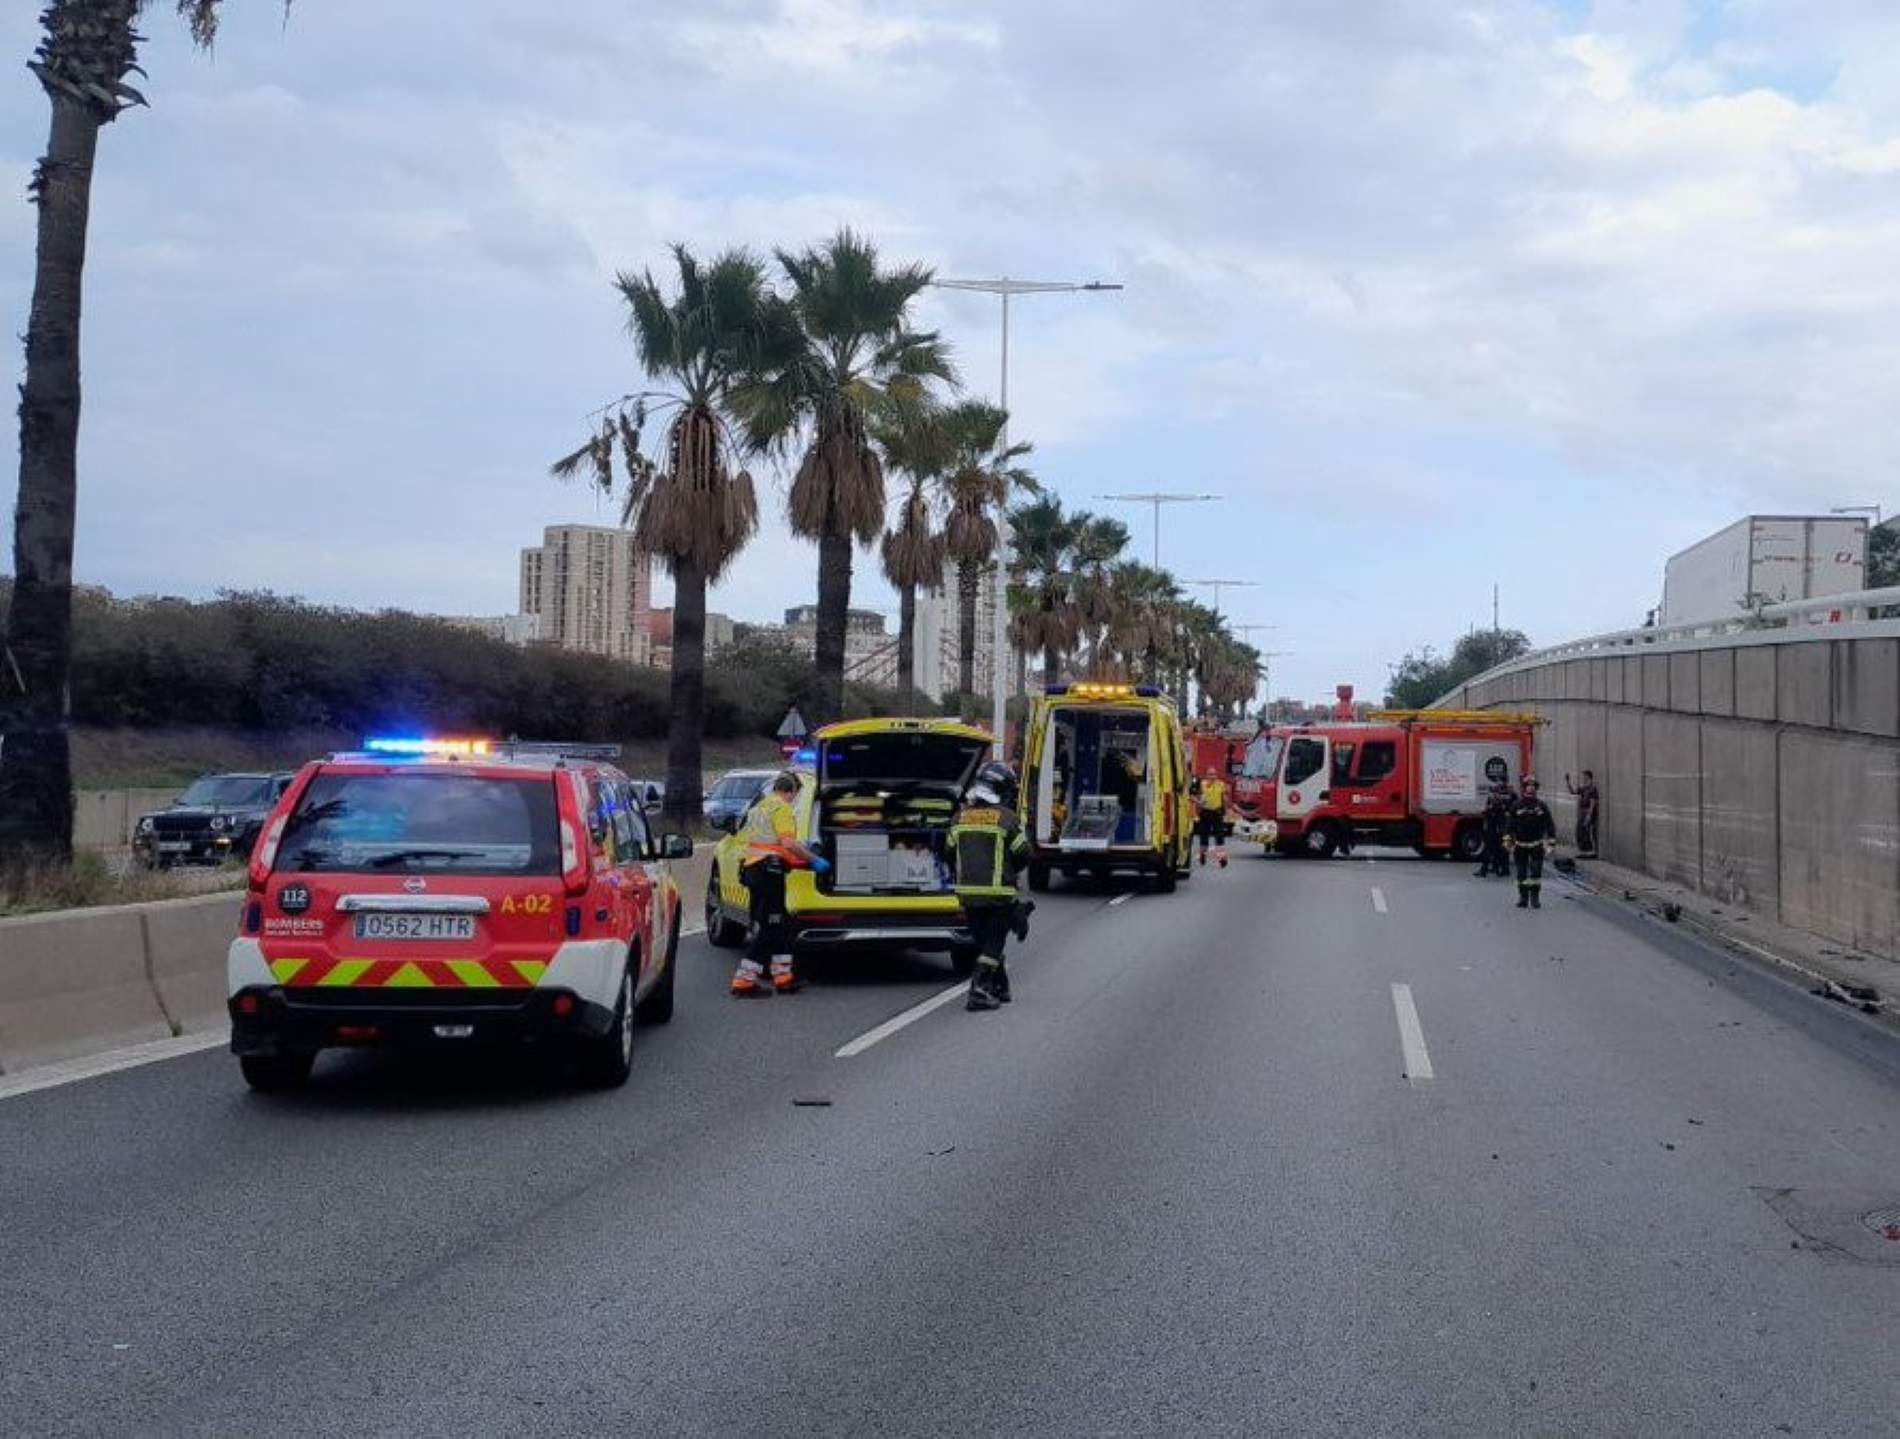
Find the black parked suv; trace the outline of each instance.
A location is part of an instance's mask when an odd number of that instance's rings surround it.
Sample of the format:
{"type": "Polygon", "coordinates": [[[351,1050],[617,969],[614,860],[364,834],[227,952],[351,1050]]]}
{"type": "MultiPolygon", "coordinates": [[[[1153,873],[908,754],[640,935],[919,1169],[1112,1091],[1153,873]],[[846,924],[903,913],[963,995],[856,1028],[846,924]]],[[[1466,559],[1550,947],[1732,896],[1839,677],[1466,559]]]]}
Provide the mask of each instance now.
{"type": "Polygon", "coordinates": [[[149,867],[161,867],[176,863],[217,863],[230,856],[246,859],[273,805],[294,778],[293,772],[217,774],[204,776],[193,782],[170,808],[140,817],[133,838],[134,853],[149,867]]]}

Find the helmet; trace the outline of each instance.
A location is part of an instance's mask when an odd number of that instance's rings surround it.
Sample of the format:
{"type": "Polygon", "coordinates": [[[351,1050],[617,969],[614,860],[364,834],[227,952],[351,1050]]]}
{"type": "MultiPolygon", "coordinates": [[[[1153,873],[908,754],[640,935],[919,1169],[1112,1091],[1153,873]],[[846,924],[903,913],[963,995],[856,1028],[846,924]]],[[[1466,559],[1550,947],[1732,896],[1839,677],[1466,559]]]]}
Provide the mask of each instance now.
{"type": "Polygon", "coordinates": [[[1538,780],[1532,775],[1526,774],[1521,781],[1521,787],[1526,789],[1535,790],[1540,788],[1538,780]]]}
{"type": "Polygon", "coordinates": [[[970,792],[972,797],[984,803],[1000,805],[1013,805],[1017,786],[1015,774],[1008,765],[999,761],[988,761],[981,766],[973,779],[970,792]]]}

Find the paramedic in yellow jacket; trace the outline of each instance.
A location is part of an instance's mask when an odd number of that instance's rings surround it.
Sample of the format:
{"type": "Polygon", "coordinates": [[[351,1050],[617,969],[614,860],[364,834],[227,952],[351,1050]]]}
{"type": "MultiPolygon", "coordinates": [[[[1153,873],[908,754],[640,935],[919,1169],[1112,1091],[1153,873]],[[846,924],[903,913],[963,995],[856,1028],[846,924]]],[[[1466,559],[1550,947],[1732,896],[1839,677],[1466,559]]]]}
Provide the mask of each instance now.
{"type": "Polygon", "coordinates": [[[971,1011],[994,1010],[1012,999],[1004,958],[1007,937],[1013,930],[1020,941],[1026,939],[1028,918],[1034,904],[1020,898],[1016,883],[1030,850],[1014,807],[1016,779],[1007,765],[992,761],[979,769],[949,834],[955,869],[954,886],[980,951],[966,1006],[971,1011]]]}
{"type": "Polygon", "coordinates": [[[1205,777],[1194,779],[1189,791],[1196,804],[1195,834],[1199,842],[1198,863],[1204,867],[1207,862],[1210,843],[1213,847],[1219,867],[1225,868],[1228,861],[1225,843],[1227,787],[1216,771],[1210,770],[1205,777]]]}
{"type": "Polygon", "coordinates": [[[799,789],[799,779],[789,771],[778,774],[765,795],[754,805],[745,823],[746,850],[740,876],[750,895],[750,929],[745,954],[730,984],[735,998],[793,992],[798,986],[792,967],[791,940],[786,910],[786,876],[791,869],[808,868],[823,874],[830,864],[798,840],[795,804],[799,789]]]}

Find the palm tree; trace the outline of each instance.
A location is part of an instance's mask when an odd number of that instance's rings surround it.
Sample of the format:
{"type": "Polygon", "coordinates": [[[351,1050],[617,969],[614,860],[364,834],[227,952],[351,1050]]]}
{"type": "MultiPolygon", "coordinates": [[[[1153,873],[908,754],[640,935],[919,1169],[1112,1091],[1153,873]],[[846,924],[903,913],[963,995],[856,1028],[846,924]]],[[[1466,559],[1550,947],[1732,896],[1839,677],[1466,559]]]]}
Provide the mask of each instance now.
{"type": "Polygon", "coordinates": [[[1078,595],[1078,544],[1095,520],[1086,510],[1066,514],[1060,498],[1050,494],[1010,512],[1020,580],[1013,593],[1012,640],[1022,653],[1040,653],[1045,686],[1058,683],[1063,659],[1073,651],[1083,627],[1083,611],[1078,595]]]}
{"type": "MultiPolygon", "coordinates": [[[[951,459],[942,483],[949,503],[945,531],[947,554],[956,563],[958,582],[958,694],[967,696],[973,692],[977,605],[982,572],[994,558],[1001,538],[997,518],[1013,489],[1034,495],[1038,488],[1031,474],[1010,462],[1031,453],[1026,442],[998,450],[1008,417],[1003,410],[986,402],[974,400],[956,405],[945,411],[942,422],[949,439],[951,459]]],[[[997,655],[992,662],[1001,665],[1005,658],[997,655]]]]}
{"type": "Polygon", "coordinates": [[[1101,654],[1114,614],[1113,569],[1130,540],[1127,528],[1120,520],[1095,515],[1079,528],[1074,542],[1075,562],[1074,592],[1080,631],[1087,641],[1086,673],[1092,677],[1104,677],[1101,654]]]}
{"type": "Polygon", "coordinates": [[[627,325],[645,372],[667,388],[627,397],[583,446],[550,467],[561,479],[587,472],[602,490],[614,489],[616,454],[625,477],[622,523],[631,526],[638,550],[657,557],[675,583],[665,815],[670,822],[689,828],[701,819],[706,592],[757,530],[757,508],[753,480],[738,463],[739,437],[728,421],[734,386],[780,362],[801,343],[797,322],[786,302],[768,294],[763,264],[743,250],[728,250],[703,268],[684,246],[674,246],[679,292],[669,299],[651,273],[618,275],[615,285],[628,307],[627,325]],[[657,460],[644,453],[641,434],[648,416],[667,417],[657,460]]]}
{"type": "Polygon", "coordinates": [[[936,526],[930,487],[939,480],[950,457],[940,407],[931,402],[880,421],[873,433],[887,469],[903,474],[908,482],[896,525],[886,530],[881,542],[881,563],[886,578],[899,591],[900,611],[897,641],[897,688],[909,705],[916,691],[915,640],[916,598],[919,590],[934,590],[942,585],[945,566],[945,539],[936,526]]]}
{"type": "Polygon", "coordinates": [[[1153,683],[1160,682],[1163,663],[1175,646],[1175,611],[1180,599],[1179,589],[1171,574],[1137,562],[1120,562],[1109,571],[1109,644],[1119,656],[1125,674],[1153,683]]]}
{"type": "Polygon", "coordinates": [[[816,708],[822,721],[840,715],[854,544],[869,544],[881,534],[886,512],[883,466],[872,439],[873,426],[925,401],[933,381],[956,384],[947,349],[934,332],[914,331],[908,325],[909,308],[932,274],[921,265],[881,270],[875,246],[846,228],[820,248],[775,254],[792,288],[790,301],[802,327],[803,342],[795,354],[741,393],[738,404],[747,418],[750,442],[760,451],[789,447],[802,437],[808,441],[790,487],[788,512],[793,532],[818,542],[819,560],[815,646],[816,708]]]}
{"type": "MultiPolygon", "coordinates": [[[[92,183],[100,131],[128,108],[146,103],[126,78],[138,69],[136,20],[149,0],[48,0],[40,18],[42,35],[29,67],[39,79],[51,106],[49,140],[27,192],[38,209],[35,280],[25,341],[25,373],[20,402],[19,476],[14,533],[14,585],[0,656],[0,864],[21,864],[35,858],[66,862],[71,858],[72,806],[67,700],[72,644],[71,570],[76,509],[81,301],[92,183]]],[[[177,0],[176,7],[199,48],[209,47],[217,31],[218,0],[177,0]]]]}

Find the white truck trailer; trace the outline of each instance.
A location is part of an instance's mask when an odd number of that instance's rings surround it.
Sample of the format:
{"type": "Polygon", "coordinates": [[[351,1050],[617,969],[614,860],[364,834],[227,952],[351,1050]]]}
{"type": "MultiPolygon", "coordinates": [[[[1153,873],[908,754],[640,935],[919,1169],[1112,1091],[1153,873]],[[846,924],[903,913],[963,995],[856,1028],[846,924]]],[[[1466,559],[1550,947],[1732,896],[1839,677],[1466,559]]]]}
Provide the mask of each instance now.
{"type": "Polygon", "coordinates": [[[1867,521],[1860,517],[1755,515],[1741,519],[1670,558],[1666,563],[1663,599],[1658,624],[1669,626],[1737,618],[1755,605],[1856,592],[1866,587],[1867,521]]]}

